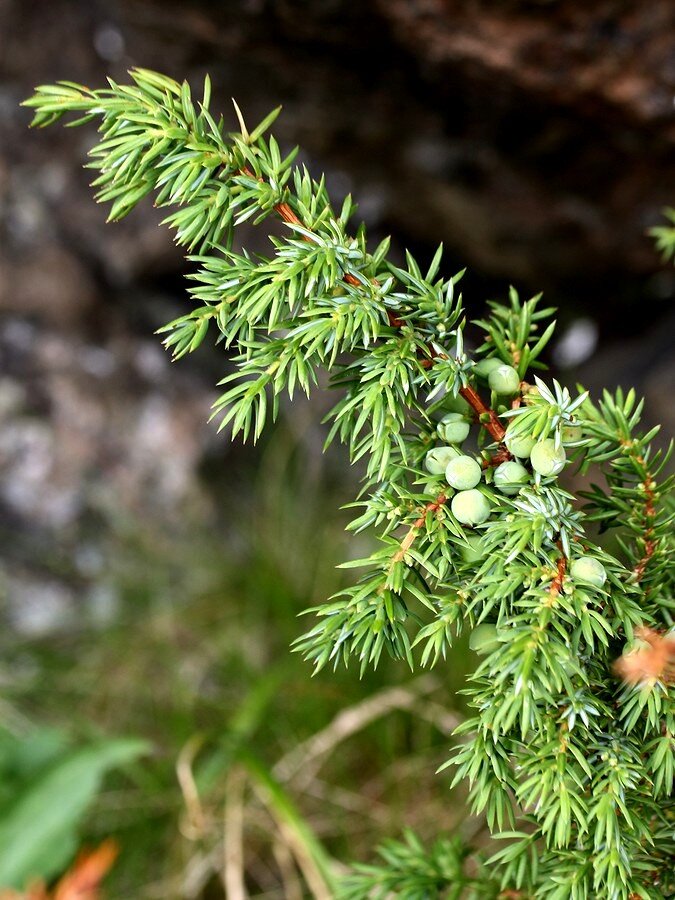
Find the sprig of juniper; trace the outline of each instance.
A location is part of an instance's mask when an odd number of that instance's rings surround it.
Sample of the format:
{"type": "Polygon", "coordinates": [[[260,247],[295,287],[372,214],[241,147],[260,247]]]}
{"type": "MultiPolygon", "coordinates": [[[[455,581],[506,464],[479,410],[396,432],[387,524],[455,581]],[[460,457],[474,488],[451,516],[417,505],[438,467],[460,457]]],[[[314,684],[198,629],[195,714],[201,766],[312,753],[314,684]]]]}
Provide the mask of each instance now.
{"type": "Polygon", "coordinates": [[[663,213],[669,224],[665,225],[656,226],[650,229],[649,233],[655,240],[657,248],[662,254],[666,260],[675,258],[675,209],[671,208],[665,208],[663,213]]]}
{"type": "MultiPolygon", "coordinates": [[[[74,111],[78,125],[96,118],[102,137],[90,152],[98,200],[111,202],[110,219],[121,218],[150,193],[169,214],[165,220],[198,268],[190,277],[195,308],[160,330],[175,359],[196,349],[210,332],[234,352],[235,372],[226,376],[213,414],[236,435],[256,440],[284,394],[309,393],[325,370],[339,398],[328,416],[327,443],[338,438],[348,446],[351,461],[364,460],[366,473],[351,530],[377,532],[376,550],[346,567],[363,569],[360,580],[313,610],[318,621],[295,645],[317,668],[356,658],[362,668],[377,664],[382,653],[431,666],[447,658],[454,639],[468,628],[472,646],[485,656],[465,690],[474,714],[459,729],[450,762],[471,787],[471,803],[505,844],[489,861],[504,896],[552,898],[659,898],[672,896],[675,746],[675,708],[664,670],[640,685],[621,684],[610,667],[622,648],[634,652],[636,626],[673,627],[671,514],[663,500],[672,484],[664,470],[668,454],[651,447],[656,431],[639,432],[640,410],[633,393],[606,393],[600,402],[533,377],[554,327],[538,296],[523,302],[515,291],[475,323],[484,336],[474,353],[466,352],[460,275],[441,276],[442,248],[425,269],[408,253],[402,266],[388,260],[388,240],[369,251],[363,225],[350,234],[351,198],[334,210],[325,188],[266,135],[278,110],[249,132],[238,109],[239,130],[230,132],[209,113],[210,84],[195,102],[188,86],[148,70],[133,70],[131,84],[92,90],[67,82],[39,88],[25,104],[35,110],[34,125],[47,125],[74,111]],[[245,220],[261,223],[274,214],[287,228],[265,257],[232,250],[235,228],[245,220]],[[570,461],[598,472],[606,481],[582,493],[583,509],[557,478],[570,461]],[[592,537],[597,527],[614,535],[611,554],[592,537]]],[[[413,840],[385,851],[385,867],[363,868],[346,884],[346,896],[430,896],[464,886],[476,896],[495,896],[493,881],[460,877],[460,845],[444,842],[426,856],[413,840]]]]}
{"type": "Polygon", "coordinates": [[[450,900],[496,900],[499,896],[504,897],[497,880],[493,880],[480,860],[473,857],[469,860],[469,851],[459,838],[440,838],[430,846],[425,845],[412,833],[408,831],[403,841],[388,840],[378,851],[381,861],[377,864],[356,866],[353,873],[344,880],[339,900],[362,900],[366,897],[376,900],[386,900],[393,897],[402,897],[408,900],[423,900],[441,896],[450,900]]]}

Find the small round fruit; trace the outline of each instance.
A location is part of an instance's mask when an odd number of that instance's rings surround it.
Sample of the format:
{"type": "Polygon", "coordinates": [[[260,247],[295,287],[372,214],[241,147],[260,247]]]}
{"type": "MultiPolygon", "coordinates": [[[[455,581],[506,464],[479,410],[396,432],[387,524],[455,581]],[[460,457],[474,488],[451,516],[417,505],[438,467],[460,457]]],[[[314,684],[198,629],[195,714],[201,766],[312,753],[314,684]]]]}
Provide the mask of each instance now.
{"type": "Polygon", "coordinates": [[[519,458],[529,458],[530,454],[535,443],[535,438],[528,434],[515,434],[517,433],[506,431],[505,442],[508,449],[513,455],[519,458]]]}
{"type": "Polygon", "coordinates": [[[474,364],[473,371],[475,375],[482,379],[487,380],[491,372],[497,368],[503,365],[503,361],[495,357],[488,357],[480,360],[474,364]]]}
{"type": "Polygon", "coordinates": [[[523,485],[528,483],[530,479],[530,475],[523,465],[514,461],[507,461],[502,463],[495,469],[493,479],[495,487],[504,494],[509,495],[516,495],[523,485]]]}
{"type": "Polygon", "coordinates": [[[496,649],[500,643],[496,626],[491,624],[480,624],[473,629],[470,636],[469,643],[470,649],[481,655],[486,655],[496,649]]]}
{"type": "Polygon", "coordinates": [[[470,490],[463,490],[456,494],[451,503],[451,510],[456,519],[461,523],[467,525],[478,525],[483,523],[489,518],[490,512],[490,506],[488,501],[482,493],[474,488],[470,490]]]}
{"type": "Polygon", "coordinates": [[[565,451],[562,447],[556,448],[554,440],[549,438],[538,442],[534,446],[530,454],[530,458],[533,469],[539,474],[545,477],[555,475],[562,471],[565,465],[566,459],[565,451]]]}
{"type": "Polygon", "coordinates": [[[605,568],[599,561],[592,557],[586,556],[581,556],[573,561],[570,568],[570,574],[574,580],[596,587],[602,587],[606,580],[607,576],[605,568]]]}
{"type": "Polygon", "coordinates": [[[491,390],[500,395],[510,395],[514,394],[518,391],[520,383],[520,379],[517,371],[512,366],[506,365],[500,365],[491,371],[488,378],[488,382],[491,390]]]}
{"type": "Polygon", "coordinates": [[[451,486],[459,490],[467,490],[473,488],[480,482],[482,473],[481,467],[477,461],[471,457],[462,455],[450,460],[447,465],[445,472],[446,479],[451,486]]]}
{"type": "Polygon", "coordinates": [[[437,427],[437,431],[441,439],[448,443],[462,443],[467,437],[470,430],[470,425],[463,413],[452,412],[447,414],[442,418],[437,427]]]}
{"type": "Polygon", "coordinates": [[[459,455],[459,451],[453,447],[445,446],[441,446],[428,451],[425,457],[424,465],[428,472],[433,475],[440,475],[444,474],[446,467],[451,460],[459,455]]]}
{"type": "Polygon", "coordinates": [[[450,412],[456,412],[467,416],[471,415],[472,410],[467,401],[460,395],[453,397],[451,394],[445,397],[443,403],[444,407],[450,412]]]}
{"type": "Polygon", "coordinates": [[[466,536],[466,542],[459,545],[460,553],[464,563],[471,564],[478,562],[484,558],[486,554],[485,546],[482,537],[478,534],[466,536]]]}
{"type": "Polygon", "coordinates": [[[581,427],[577,425],[568,425],[562,427],[562,439],[564,443],[574,443],[580,441],[584,435],[581,427]]]}

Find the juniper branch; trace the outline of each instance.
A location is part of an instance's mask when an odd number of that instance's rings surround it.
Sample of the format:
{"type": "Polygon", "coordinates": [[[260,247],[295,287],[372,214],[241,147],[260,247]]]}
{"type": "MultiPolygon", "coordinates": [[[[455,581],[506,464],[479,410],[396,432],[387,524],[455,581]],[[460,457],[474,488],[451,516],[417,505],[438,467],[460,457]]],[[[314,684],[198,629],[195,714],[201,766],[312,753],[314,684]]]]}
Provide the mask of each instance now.
{"type": "Polygon", "coordinates": [[[599,402],[534,376],[555,324],[537,296],[523,302],[514,290],[474,323],[482,334],[472,352],[465,350],[465,323],[458,275],[443,278],[441,247],[425,270],[410,253],[402,266],[388,260],[388,240],[370,251],[363,226],[350,234],[351,198],[334,210],[324,186],[266,136],[278,110],[249,132],[239,113],[239,131],[229,131],[209,113],[210,83],[196,103],[188,86],[147,70],[134,70],[130,86],[115,84],[97,92],[71,83],[40,87],[29,101],[37,125],[48,125],[73,111],[77,125],[98,118],[102,137],[90,153],[100,200],[111,202],[110,218],[120,218],[151,192],[198,268],[191,278],[194,308],[161,330],[174,358],[197,349],[211,329],[234,354],[235,371],[227,375],[213,413],[236,434],[255,439],[299,385],[307,394],[325,370],[337,395],[327,439],[346,442],[352,461],[366,461],[364,487],[350,531],[376,533],[376,550],[344,567],[363,569],[362,578],[312,610],[316,623],[295,645],[317,668],[356,658],[362,668],[376,665],[383,654],[429,666],[446,659],[458,634],[469,629],[472,647],[483,656],[466,689],[473,714],[457,731],[451,762],[470,785],[470,802],[505,843],[489,860],[490,877],[468,878],[459,866],[465,850],[443,843],[434,852],[431,882],[424,882],[422,853],[414,842],[388,850],[389,870],[361,870],[351,882],[352,891],[416,889],[457,877],[471,897],[495,896],[495,878],[507,896],[582,900],[598,896],[658,900],[674,889],[668,864],[675,774],[675,709],[665,648],[673,621],[672,512],[664,501],[673,481],[664,472],[669,455],[650,446],[656,431],[639,432],[640,407],[633,392],[606,393],[599,402]],[[644,624],[659,636],[646,683],[619,683],[612,665],[623,643],[629,657],[644,624]],[[271,237],[272,254],[258,257],[232,251],[234,231],[245,220],[260,224],[272,214],[286,224],[284,237],[271,237]],[[559,480],[570,461],[597,472],[607,483],[580,494],[588,503],[582,509],[559,480]],[[614,534],[614,555],[591,537],[589,525],[614,534]]]}

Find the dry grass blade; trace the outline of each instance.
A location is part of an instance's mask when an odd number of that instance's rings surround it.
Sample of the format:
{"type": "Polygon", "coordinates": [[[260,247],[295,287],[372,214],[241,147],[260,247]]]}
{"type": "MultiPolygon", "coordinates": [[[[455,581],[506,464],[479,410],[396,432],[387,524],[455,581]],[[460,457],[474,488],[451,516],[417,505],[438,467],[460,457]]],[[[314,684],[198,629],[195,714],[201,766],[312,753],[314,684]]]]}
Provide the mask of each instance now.
{"type": "Polygon", "coordinates": [[[234,766],[227,776],[224,818],[223,855],[223,880],[226,897],[230,900],[246,900],[247,894],[245,884],[244,844],[243,832],[244,826],[244,799],[246,783],[246,773],[239,767],[234,766]]]}
{"type": "Polygon", "coordinates": [[[287,845],[280,840],[276,840],[273,845],[273,853],[281,875],[283,886],[283,897],[287,900],[303,900],[303,893],[302,886],[298,878],[292,855],[287,845]]]}
{"type": "Polygon", "coordinates": [[[275,777],[282,781],[293,780],[296,787],[305,787],[313,780],[325,757],[340,743],[378,719],[395,710],[412,709],[418,704],[422,696],[431,692],[439,686],[439,680],[434,676],[426,675],[414,681],[410,687],[397,687],[383,690],[348,708],[340,711],[326,727],[296,747],[282,758],[273,769],[275,777]]]}
{"type": "Polygon", "coordinates": [[[181,823],[181,831],[188,840],[195,841],[204,836],[206,829],[206,821],[193,772],[193,766],[194,760],[203,743],[203,736],[194,734],[186,743],[181,750],[176,763],[176,773],[186,807],[185,814],[181,823]]]}
{"type": "Polygon", "coordinates": [[[330,900],[334,896],[333,885],[333,862],[317,839],[313,830],[298,812],[290,798],[269,770],[254,757],[247,755],[243,761],[253,789],[270,814],[278,829],[278,839],[284,842],[294,857],[314,900],[330,900]]]}

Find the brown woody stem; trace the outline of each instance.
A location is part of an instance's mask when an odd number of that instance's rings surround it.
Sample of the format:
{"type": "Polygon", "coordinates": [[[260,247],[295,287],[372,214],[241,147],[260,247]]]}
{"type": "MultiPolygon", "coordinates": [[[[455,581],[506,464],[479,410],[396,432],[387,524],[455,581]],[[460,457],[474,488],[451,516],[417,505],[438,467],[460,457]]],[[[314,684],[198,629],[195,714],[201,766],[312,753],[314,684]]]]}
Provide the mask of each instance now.
{"type": "Polygon", "coordinates": [[[302,225],[301,221],[293,211],[289,205],[285,203],[282,203],[275,205],[274,209],[285,222],[291,224],[297,224],[302,225]]]}
{"type": "Polygon", "coordinates": [[[401,561],[414,542],[418,532],[425,524],[427,514],[437,512],[447,501],[447,496],[441,492],[434,502],[427,504],[419,517],[413,524],[401,542],[398,549],[391,559],[391,566],[401,561]]]}
{"type": "Polygon", "coordinates": [[[562,589],[567,567],[567,558],[561,553],[557,563],[557,572],[549,589],[549,593],[552,598],[556,597],[562,589]]]}
{"type": "MultiPolygon", "coordinates": [[[[287,203],[279,203],[274,206],[274,209],[284,222],[291,224],[302,225],[302,222],[287,203]]],[[[358,279],[349,273],[344,275],[343,281],[353,286],[358,286],[360,283],[358,279]]],[[[395,319],[397,323],[401,322],[393,316],[393,313],[389,313],[390,324],[393,324],[392,320],[395,319]]],[[[244,170],[245,174],[253,175],[248,170],[244,170]]]]}
{"type": "Polygon", "coordinates": [[[543,602],[545,606],[552,606],[563,588],[564,580],[567,572],[568,560],[563,551],[562,541],[559,539],[555,542],[559,550],[559,554],[556,565],[556,572],[548,590],[548,595],[547,600],[543,602]]]}
{"type": "MultiPolygon", "coordinates": [[[[505,435],[505,430],[500,421],[496,413],[484,403],[477,391],[472,386],[468,385],[462,388],[458,391],[461,395],[477,414],[480,421],[494,440],[498,443],[503,443],[505,435]]],[[[508,458],[511,458],[510,453],[508,458]]]]}
{"type": "Polygon", "coordinates": [[[485,469],[496,467],[502,463],[513,459],[513,456],[504,446],[490,457],[483,459],[481,463],[482,468],[485,469]]]}

